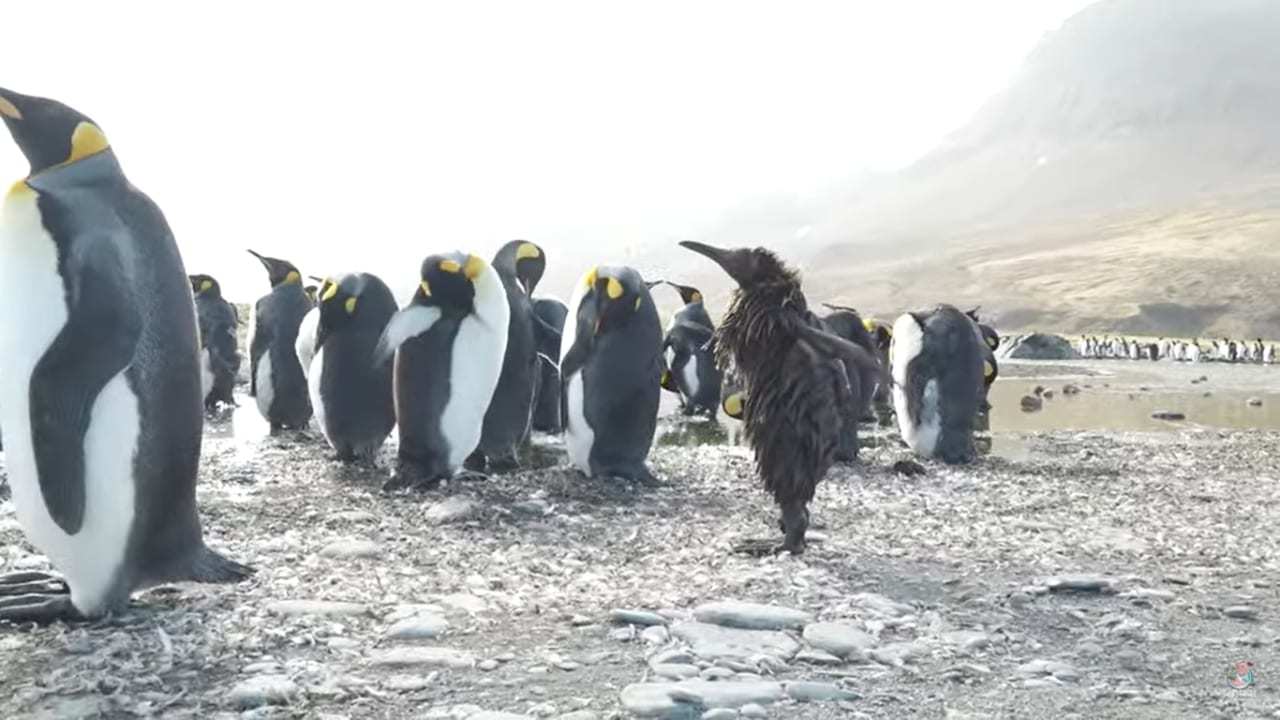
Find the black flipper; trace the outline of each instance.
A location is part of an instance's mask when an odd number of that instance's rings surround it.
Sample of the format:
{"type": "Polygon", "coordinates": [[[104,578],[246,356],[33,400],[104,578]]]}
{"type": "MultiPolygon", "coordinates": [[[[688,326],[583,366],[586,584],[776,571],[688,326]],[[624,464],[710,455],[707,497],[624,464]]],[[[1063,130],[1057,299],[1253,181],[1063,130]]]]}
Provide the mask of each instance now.
{"type": "Polygon", "coordinates": [[[256,387],[257,369],[260,359],[268,350],[271,340],[271,335],[262,320],[262,313],[263,299],[260,299],[255,307],[252,340],[250,350],[250,386],[249,393],[250,397],[256,397],[256,387]]]}
{"type": "Polygon", "coordinates": [[[42,495],[50,516],[64,532],[74,535],[83,525],[85,506],[85,469],[84,440],[89,424],[92,407],[104,386],[131,363],[142,328],[118,255],[109,236],[85,241],[81,252],[67,258],[63,271],[67,283],[68,321],[33,370],[29,388],[33,446],[42,495]]]}

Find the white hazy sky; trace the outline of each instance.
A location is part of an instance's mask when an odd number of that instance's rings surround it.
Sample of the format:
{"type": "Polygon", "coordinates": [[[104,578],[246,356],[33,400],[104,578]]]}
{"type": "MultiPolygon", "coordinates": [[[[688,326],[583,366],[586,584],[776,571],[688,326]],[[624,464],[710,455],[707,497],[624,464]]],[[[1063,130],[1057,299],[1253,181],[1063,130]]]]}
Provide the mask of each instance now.
{"type": "MultiPolygon", "coordinates": [[[[678,237],[744,199],[777,193],[806,194],[865,170],[890,170],[908,163],[958,126],[1005,81],[1038,40],[1090,0],[712,1],[455,2],[451,3],[336,2],[66,2],[45,0],[6,5],[0,83],[15,91],[58,98],[96,119],[108,135],[131,179],[160,203],[176,233],[189,271],[213,273],[235,299],[250,299],[266,289],[265,274],[244,249],[290,258],[307,274],[373,269],[397,287],[411,284],[422,256],[458,247],[488,255],[507,238],[526,237],[543,243],[553,263],[557,243],[611,247],[652,237],[678,237]]],[[[0,141],[0,174],[21,178],[27,166],[11,143],[0,141]]]]}

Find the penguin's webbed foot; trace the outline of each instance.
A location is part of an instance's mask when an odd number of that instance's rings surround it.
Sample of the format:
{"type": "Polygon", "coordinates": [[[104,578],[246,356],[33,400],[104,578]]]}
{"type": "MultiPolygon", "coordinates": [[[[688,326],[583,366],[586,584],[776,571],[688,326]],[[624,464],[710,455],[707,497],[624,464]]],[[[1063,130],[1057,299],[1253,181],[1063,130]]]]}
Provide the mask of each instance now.
{"type": "Polygon", "coordinates": [[[489,462],[486,455],[481,449],[477,449],[468,456],[464,462],[464,467],[466,471],[478,473],[484,473],[489,462]]]}
{"type": "Polygon", "coordinates": [[[465,468],[452,477],[453,480],[461,482],[487,481],[490,477],[483,472],[474,471],[470,469],[465,468]]]}
{"type": "Polygon", "coordinates": [[[910,459],[904,459],[894,463],[892,467],[893,472],[910,477],[923,475],[927,473],[926,468],[920,463],[910,459]]]}
{"type": "Polygon", "coordinates": [[[0,577],[0,596],[17,596],[35,594],[64,594],[69,593],[69,588],[63,579],[57,576],[42,572],[27,571],[7,574],[0,577]]]}
{"type": "Polygon", "coordinates": [[[764,557],[779,554],[787,549],[785,544],[773,539],[756,538],[741,540],[732,546],[733,553],[755,557],[764,557]]]}
{"type": "Polygon", "coordinates": [[[0,623],[6,622],[14,624],[28,623],[47,624],[60,620],[71,621],[79,621],[85,619],[76,609],[72,603],[69,593],[63,594],[33,593],[4,598],[0,598],[0,623]]]}

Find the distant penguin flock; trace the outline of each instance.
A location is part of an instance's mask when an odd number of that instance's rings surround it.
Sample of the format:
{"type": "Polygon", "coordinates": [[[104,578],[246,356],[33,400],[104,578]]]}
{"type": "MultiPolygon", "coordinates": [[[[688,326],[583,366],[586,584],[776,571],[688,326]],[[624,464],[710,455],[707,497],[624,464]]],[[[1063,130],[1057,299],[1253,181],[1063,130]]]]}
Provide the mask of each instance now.
{"type": "Polygon", "coordinates": [[[1252,340],[1234,340],[1224,337],[1215,340],[1196,337],[1191,340],[1161,337],[1155,340],[1130,338],[1115,336],[1082,336],[1075,342],[1075,349],[1080,357],[1088,359],[1112,359],[1187,362],[1211,362],[1272,365],[1280,361],[1280,348],[1274,343],[1268,343],[1259,338],[1252,340]]]}
{"type": "MultiPolygon", "coordinates": [[[[804,295],[799,272],[770,249],[680,242],[733,282],[726,313],[715,322],[699,288],[669,279],[647,279],[633,266],[591,266],[571,288],[568,303],[535,294],[548,265],[547,247],[519,238],[503,244],[492,257],[458,248],[428,254],[416,269],[413,294],[400,306],[386,281],[365,271],[306,277],[291,261],[248,251],[266,273],[267,292],[253,303],[247,321],[247,393],[274,435],[317,428],[338,461],[375,467],[391,434],[399,439],[384,490],[432,489],[443,482],[521,470],[534,431],[562,436],[569,467],[586,478],[641,484],[663,483],[649,464],[664,389],[690,422],[715,421],[721,414],[742,424],[762,486],[778,506],[781,536],[747,540],[735,548],[745,553],[805,552],[814,491],[835,463],[858,459],[860,425],[894,415],[903,444],[919,457],[957,464],[976,460],[974,434],[998,373],[999,334],[976,313],[941,304],[884,322],[834,304],[819,316],[804,295]],[[653,293],[673,291],[681,303],[664,328],[653,293]]],[[[19,525],[62,575],[22,572],[0,577],[0,622],[95,618],[124,609],[135,589],[173,581],[235,582],[255,571],[206,547],[195,492],[204,418],[234,408],[243,361],[236,332],[242,321],[213,276],[187,272],[161,210],[129,182],[103,131],[91,119],[60,103],[0,89],[0,115],[32,171],[9,189],[0,212],[0,403],[9,482],[19,525]]],[[[1275,363],[1276,347],[1261,342],[1081,337],[1078,352],[1088,358],[1275,363]]]]}

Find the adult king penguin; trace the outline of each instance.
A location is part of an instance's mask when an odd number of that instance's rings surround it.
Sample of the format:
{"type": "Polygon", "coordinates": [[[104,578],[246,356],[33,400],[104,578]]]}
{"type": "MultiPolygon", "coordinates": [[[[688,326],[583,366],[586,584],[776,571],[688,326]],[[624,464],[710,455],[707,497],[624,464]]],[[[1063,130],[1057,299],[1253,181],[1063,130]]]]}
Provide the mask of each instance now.
{"type": "Polygon", "coordinates": [[[871,395],[864,379],[869,372],[875,378],[882,371],[867,350],[814,326],[798,276],[766,248],[725,250],[689,240],[680,245],[714,260],[739,286],[715,335],[717,359],[724,370],[731,367],[744,392],[742,412],[746,436],[753,447],[758,470],[782,510],[783,543],[751,541],[738,545],[740,550],[751,552],[787,550],[797,555],[804,551],[809,515],[807,508],[817,486],[834,462],[843,433],[856,438],[856,423],[871,395]]]}
{"type": "Polygon", "coordinates": [[[685,415],[702,415],[715,418],[720,402],[722,375],[715,362],[713,344],[714,325],[705,309],[701,292],[695,288],[668,282],[665,283],[678,291],[685,305],[674,314],[663,341],[663,352],[668,374],[664,376],[663,387],[675,389],[681,399],[682,410],[685,415]]]}
{"type": "Polygon", "coordinates": [[[973,430],[984,386],[984,347],[971,319],[952,306],[940,305],[930,311],[903,314],[895,323],[893,333],[892,369],[896,415],[903,440],[921,457],[940,459],[948,463],[964,463],[975,458],[973,430]]]}
{"type": "Polygon", "coordinates": [[[369,361],[384,329],[398,308],[393,295],[382,279],[367,273],[354,273],[323,281],[318,290],[318,306],[309,312],[303,325],[314,320],[314,332],[299,332],[297,351],[300,362],[306,370],[311,404],[324,435],[342,462],[362,461],[371,464],[395,423],[390,359],[375,365],[369,361]]]}
{"type": "Polygon", "coordinates": [[[456,253],[428,256],[421,265],[419,285],[408,306],[392,316],[374,352],[374,363],[382,363],[394,355],[393,386],[400,442],[397,471],[386,488],[428,487],[455,475],[480,442],[484,418],[498,383],[506,347],[510,308],[502,281],[491,265],[476,255],[456,253]]]}
{"type": "Polygon", "coordinates": [[[566,426],[566,446],[572,464],[590,477],[610,477],[647,483],[656,481],[645,463],[655,435],[660,390],[662,330],[657,312],[647,285],[636,270],[626,267],[597,267],[587,272],[574,290],[561,343],[562,405],[566,426]]]}
{"type": "Polygon", "coordinates": [[[283,429],[304,429],[312,415],[307,383],[296,350],[296,341],[301,322],[312,306],[303,289],[299,271],[290,262],[261,255],[249,250],[266,268],[272,291],[256,301],[250,325],[250,395],[254,397],[259,411],[270,424],[273,433],[283,429]]]}
{"type": "Polygon", "coordinates": [[[502,281],[509,306],[509,314],[506,345],[500,377],[484,419],[480,444],[468,463],[469,469],[482,471],[489,467],[495,470],[511,469],[518,465],[517,451],[526,440],[529,433],[539,367],[535,316],[530,297],[545,269],[545,254],[539,246],[531,242],[517,240],[506,243],[498,252],[491,265],[502,281]]]}
{"type": "Polygon", "coordinates": [[[239,321],[235,307],[223,298],[219,283],[211,275],[189,275],[196,307],[201,349],[200,358],[202,397],[207,411],[214,411],[218,404],[234,405],[233,391],[242,359],[238,350],[237,332],[239,321]]]}
{"type": "Polygon", "coordinates": [[[0,215],[0,392],[9,479],[18,520],[29,539],[65,577],[65,587],[42,573],[17,573],[0,579],[0,619],[17,622],[96,617],[124,610],[133,589],[173,581],[229,582],[245,578],[252,570],[206,548],[194,500],[202,430],[202,405],[195,312],[185,271],[173,237],[158,206],[128,182],[104,134],[90,119],[61,103],[0,90],[0,115],[31,166],[30,176],[9,188],[0,215]]]}
{"type": "Polygon", "coordinates": [[[535,333],[538,338],[539,368],[540,377],[536,387],[532,423],[533,429],[543,432],[558,434],[564,429],[561,416],[561,381],[558,363],[559,353],[568,310],[564,303],[555,298],[543,297],[533,300],[533,311],[538,321],[535,325],[535,333]]]}

